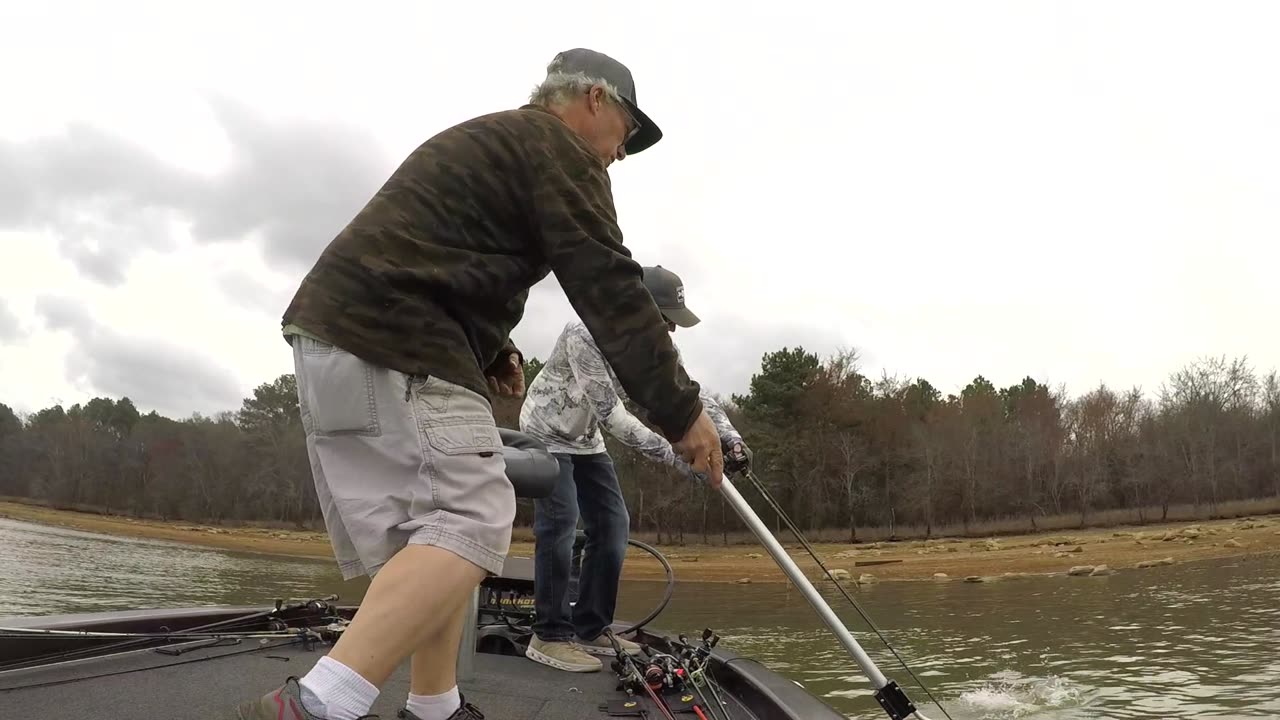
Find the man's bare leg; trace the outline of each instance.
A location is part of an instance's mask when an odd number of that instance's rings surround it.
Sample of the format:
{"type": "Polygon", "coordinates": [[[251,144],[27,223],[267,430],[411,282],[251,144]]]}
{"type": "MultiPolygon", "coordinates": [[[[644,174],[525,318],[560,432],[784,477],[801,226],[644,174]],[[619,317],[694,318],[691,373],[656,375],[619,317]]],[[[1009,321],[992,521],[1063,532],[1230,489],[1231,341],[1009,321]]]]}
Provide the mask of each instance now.
{"type": "Polygon", "coordinates": [[[486,575],[484,570],[448,550],[425,545],[408,545],[383,566],[375,576],[357,613],[329,655],[380,688],[405,658],[415,652],[413,688],[430,690],[443,681],[450,685],[435,691],[440,693],[451,687],[460,634],[460,616],[472,591],[486,575]],[[421,686],[417,670],[422,663],[416,657],[431,654],[438,663],[424,665],[421,686]],[[447,676],[438,665],[448,661],[447,676]]]}
{"type": "Polygon", "coordinates": [[[462,697],[457,687],[456,660],[463,630],[462,625],[465,609],[465,604],[451,614],[439,632],[426,638],[412,655],[410,692],[405,704],[412,716],[421,720],[447,720],[461,707],[462,697]]]}
{"type": "Polygon", "coordinates": [[[466,607],[465,603],[459,606],[455,612],[451,614],[439,633],[427,639],[412,655],[411,666],[411,693],[417,695],[438,695],[454,688],[457,684],[456,673],[457,656],[461,640],[463,615],[466,607]]]}

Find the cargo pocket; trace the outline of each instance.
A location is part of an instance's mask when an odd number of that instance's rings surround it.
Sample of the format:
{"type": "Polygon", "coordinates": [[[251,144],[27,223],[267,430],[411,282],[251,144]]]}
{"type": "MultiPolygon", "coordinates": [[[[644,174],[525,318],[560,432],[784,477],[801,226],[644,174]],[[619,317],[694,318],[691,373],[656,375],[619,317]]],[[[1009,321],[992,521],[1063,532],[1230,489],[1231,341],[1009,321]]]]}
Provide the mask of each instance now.
{"type": "Polygon", "coordinates": [[[424,429],[429,443],[435,451],[452,456],[489,454],[501,452],[501,441],[496,425],[477,420],[465,419],[460,422],[445,424],[429,424],[424,429]]]}
{"type": "Polygon", "coordinates": [[[381,432],[377,411],[375,388],[376,374],[379,370],[351,353],[332,346],[311,341],[303,350],[302,359],[308,412],[311,428],[317,436],[379,436],[381,432]]]}
{"type": "Polygon", "coordinates": [[[437,508],[468,519],[490,529],[486,531],[474,526],[470,532],[480,532],[481,536],[468,538],[487,549],[495,549],[498,538],[488,536],[505,524],[507,534],[514,509],[513,489],[507,477],[500,436],[492,420],[462,416],[449,423],[425,425],[423,431],[429,450],[433,502],[437,508]]]}

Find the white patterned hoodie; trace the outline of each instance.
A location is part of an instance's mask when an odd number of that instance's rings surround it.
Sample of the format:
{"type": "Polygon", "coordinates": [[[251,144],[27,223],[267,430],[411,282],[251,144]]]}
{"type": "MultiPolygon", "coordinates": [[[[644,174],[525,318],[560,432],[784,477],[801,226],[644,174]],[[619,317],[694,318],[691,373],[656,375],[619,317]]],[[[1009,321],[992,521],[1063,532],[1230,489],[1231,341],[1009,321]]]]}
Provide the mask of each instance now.
{"type": "MultiPolygon", "coordinates": [[[[626,445],[650,459],[692,473],[690,466],[676,454],[666,438],[652,430],[625,408],[625,391],[584,324],[574,320],[565,326],[544,366],[526,391],[519,419],[521,431],[544,443],[550,452],[566,454],[596,454],[606,452],[602,428],[626,445]]],[[[703,388],[700,397],[707,413],[725,443],[741,442],[742,438],[730,422],[721,405],[703,388]]]]}

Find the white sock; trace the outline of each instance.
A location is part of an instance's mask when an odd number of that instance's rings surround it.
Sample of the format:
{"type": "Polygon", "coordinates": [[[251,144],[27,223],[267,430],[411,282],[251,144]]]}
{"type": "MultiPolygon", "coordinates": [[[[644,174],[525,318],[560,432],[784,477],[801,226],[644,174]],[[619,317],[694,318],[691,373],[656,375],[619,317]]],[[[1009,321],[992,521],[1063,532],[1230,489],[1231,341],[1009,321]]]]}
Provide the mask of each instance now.
{"type": "Polygon", "coordinates": [[[379,689],[346,665],[325,655],[299,682],[302,689],[302,701],[305,709],[312,714],[330,720],[354,720],[368,713],[379,693],[379,689]]]}
{"type": "Polygon", "coordinates": [[[409,694],[406,708],[421,720],[446,720],[460,708],[461,700],[458,688],[456,686],[440,695],[423,695],[409,694]]]}

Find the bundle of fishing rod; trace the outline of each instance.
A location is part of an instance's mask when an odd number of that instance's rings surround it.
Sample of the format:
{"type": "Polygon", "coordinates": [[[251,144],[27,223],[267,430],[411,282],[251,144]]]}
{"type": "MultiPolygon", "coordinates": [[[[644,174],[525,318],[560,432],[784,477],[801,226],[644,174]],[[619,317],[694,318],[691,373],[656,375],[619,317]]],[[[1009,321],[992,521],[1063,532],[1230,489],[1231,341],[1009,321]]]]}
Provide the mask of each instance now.
{"type": "Polygon", "coordinates": [[[337,594],[305,600],[276,599],[271,608],[198,624],[178,619],[168,621],[139,618],[132,623],[155,627],[147,631],[127,630],[123,631],[10,627],[0,628],[0,675],[10,672],[90,659],[150,653],[177,658],[195,650],[248,645],[242,649],[125,670],[85,674],[53,681],[7,686],[2,689],[12,690],[83,681],[115,675],[191,663],[291,646],[300,646],[309,651],[317,645],[334,643],[350,623],[352,611],[336,607],[337,594]]]}
{"type": "Polygon", "coordinates": [[[683,634],[678,644],[672,643],[678,654],[655,652],[647,645],[640,646],[643,657],[633,656],[622,648],[611,630],[605,630],[616,654],[611,667],[619,678],[618,689],[626,694],[625,699],[615,700],[601,706],[601,710],[614,717],[654,717],[649,708],[662,720],[676,720],[676,714],[692,713],[700,720],[734,720],[713,675],[707,668],[711,652],[719,638],[712,630],[705,629],[699,646],[691,645],[683,634]]]}

